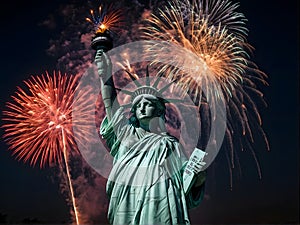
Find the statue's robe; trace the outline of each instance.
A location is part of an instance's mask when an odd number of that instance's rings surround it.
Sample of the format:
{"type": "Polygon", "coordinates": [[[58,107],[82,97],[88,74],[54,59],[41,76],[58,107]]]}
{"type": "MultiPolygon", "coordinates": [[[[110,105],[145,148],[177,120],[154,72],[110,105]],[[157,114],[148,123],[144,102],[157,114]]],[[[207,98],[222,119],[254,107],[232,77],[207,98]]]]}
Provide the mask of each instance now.
{"type": "Polygon", "coordinates": [[[203,196],[204,189],[203,185],[197,188],[191,188],[190,192],[185,194],[183,189],[182,174],[187,160],[177,139],[165,133],[158,134],[147,132],[141,128],[137,128],[130,124],[124,115],[123,108],[120,108],[114,115],[110,122],[105,117],[101,125],[100,133],[105,140],[112,156],[114,157],[114,162],[112,170],[108,179],[106,188],[109,199],[108,218],[109,222],[114,225],[137,224],[157,225],[161,224],[165,225],[170,224],[190,224],[188,213],[188,209],[197,206],[200,202],[203,196]]]}

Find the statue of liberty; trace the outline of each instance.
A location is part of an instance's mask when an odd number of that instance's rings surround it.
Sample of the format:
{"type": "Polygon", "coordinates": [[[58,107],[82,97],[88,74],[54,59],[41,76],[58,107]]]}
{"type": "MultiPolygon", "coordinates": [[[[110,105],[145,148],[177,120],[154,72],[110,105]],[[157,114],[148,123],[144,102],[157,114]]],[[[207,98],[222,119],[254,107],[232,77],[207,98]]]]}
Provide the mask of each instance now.
{"type": "Polygon", "coordinates": [[[116,92],[111,74],[111,62],[107,54],[98,49],[95,59],[101,82],[101,93],[106,112],[106,116],[103,121],[100,128],[100,133],[105,140],[110,150],[110,154],[114,157],[113,167],[108,180],[106,189],[109,199],[108,220],[112,224],[190,224],[188,209],[198,206],[203,198],[205,178],[205,172],[200,170],[206,163],[201,161],[193,167],[193,171],[196,175],[187,191],[184,190],[183,174],[188,161],[180,144],[176,138],[168,134],[165,127],[166,100],[161,97],[159,91],[155,88],[147,85],[139,87],[131,94],[131,115],[129,119],[126,118],[123,107],[118,107],[115,111],[112,103],[117,104],[116,92]]]}

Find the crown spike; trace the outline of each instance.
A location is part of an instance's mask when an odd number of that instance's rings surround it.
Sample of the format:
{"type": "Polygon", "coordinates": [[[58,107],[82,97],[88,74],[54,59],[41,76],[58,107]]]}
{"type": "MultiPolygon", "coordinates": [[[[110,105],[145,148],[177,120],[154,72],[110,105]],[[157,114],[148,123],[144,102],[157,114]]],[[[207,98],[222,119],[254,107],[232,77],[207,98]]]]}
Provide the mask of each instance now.
{"type": "Polygon", "coordinates": [[[182,99],[165,99],[165,102],[168,103],[182,103],[185,101],[182,99]]]}
{"type": "Polygon", "coordinates": [[[147,64],[146,71],[146,86],[150,86],[149,72],[149,67],[147,64]]]}
{"type": "Polygon", "coordinates": [[[141,87],[142,86],[132,74],[127,70],[125,70],[128,74],[137,87],[141,87]]]}
{"type": "Polygon", "coordinates": [[[161,94],[169,88],[172,84],[171,82],[169,83],[164,87],[159,90],[160,95],[161,94]]]}
{"type": "MultiPolygon", "coordinates": [[[[158,86],[162,86],[159,83],[163,76],[162,72],[157,74],[161,74],[156,76],[156,80],[154,82],[153,86],[150,86],[151,83],[149,71],[149,67],[147,65],[145,79],[146,77],[146,84],[142,85],[138,80],[130,71],[126,70],[125,70],[128,74],[137,87],[135,91],[117,89],[121,92],[131,97],[130,103],[122,105],[122,107],[127,108],[128,108],[132,107],[133,101],[134,103],[135,98],[141,95],[152,95],[163,99],[165,103],[182,103],[185,101],[181,98],[177,99],[167,98],[163,98],[162,92],[163,93],[174,83],[169,80],[169,82],[159,90],[158,86]]],[[[182,91],[181,96],[185,95],[182,91]]]]}
{"type": "Polygon", "coordinates": [[[153,86],[153,88],[157,88],[159,81],[160,83],[161,76],[158,76],[158,77],[154,83],[153,86]]]}

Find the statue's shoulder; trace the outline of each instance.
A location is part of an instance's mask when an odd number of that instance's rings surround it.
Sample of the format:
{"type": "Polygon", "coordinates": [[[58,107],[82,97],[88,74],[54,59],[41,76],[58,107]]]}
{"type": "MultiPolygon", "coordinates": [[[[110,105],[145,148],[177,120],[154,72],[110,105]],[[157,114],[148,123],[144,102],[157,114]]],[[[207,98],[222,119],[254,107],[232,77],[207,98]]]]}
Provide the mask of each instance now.
{"type": "Polygon", "coordinates": [[[175,143],[179,143],[179,141],[176,137],[172,135],[167,132],[161,132],[162,139],[165,141],[175,143]]]}

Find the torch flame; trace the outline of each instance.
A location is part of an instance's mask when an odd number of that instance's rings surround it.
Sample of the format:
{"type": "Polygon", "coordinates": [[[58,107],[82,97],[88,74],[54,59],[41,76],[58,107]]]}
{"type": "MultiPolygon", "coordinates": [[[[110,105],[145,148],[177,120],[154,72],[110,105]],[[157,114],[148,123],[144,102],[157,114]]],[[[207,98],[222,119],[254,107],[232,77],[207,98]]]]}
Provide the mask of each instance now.
{"type": "Polygon", "coordinates": [[[96,33],[104,33],[106,29],[107,30],[108,29],[105,24],[100,24],[102,25],[98,26],[98,31],[97,29],[96,33]]]}
{"type": "Polygon", "coordinates": [[[87,21],[93,25],[94,25],[96,34],[97,33],[103,33],[107,30],[111,30],[120,28],[123,24],[122,15],[122,11],[118,9],[113,9],[112,6],[106,7],[104,7],[100,6],[97,15],[95,14],[93,10],[90,10],[91,18],[86,18],[86,22],[87,21]]]}

